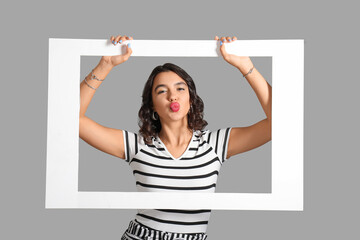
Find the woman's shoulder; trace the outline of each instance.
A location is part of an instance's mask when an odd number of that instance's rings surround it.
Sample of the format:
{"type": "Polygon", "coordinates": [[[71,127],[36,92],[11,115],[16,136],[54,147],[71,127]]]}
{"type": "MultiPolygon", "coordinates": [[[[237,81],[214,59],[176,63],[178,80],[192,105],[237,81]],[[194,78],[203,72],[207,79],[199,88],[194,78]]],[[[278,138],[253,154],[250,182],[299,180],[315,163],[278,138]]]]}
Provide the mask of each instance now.
{"type": "Polygon", "coordinates": [[[215,133],[229,130],[232,128],[230,127],[224,127],[224,128],[208,129],[201,130],[197,130],[195,131],[195,135],[201,136],[205,136],[206,135],[215,133]]]}
{"type": "MultiPolygon", "coordinates": [[[[200,130],[195,131],[195,136],[197,136],[197,137],[205,140],[209,143],[210,143],[212,139],[227,138],[229,138],[228,137],[230,133],[231,127],[227,127],[223,128],[218,128],[211,130],[210,129],[200,130]]],[[[218,141],[217,139],[216,141],[218,141]]]]}
{"type": "Polygon", "coordinates": [[[196,130],[194,131],[194,135],[197,137],[201,137],[205,135],[210,131],[206,129],[204,130],[196,130]]]}
{"type": "Polygon", "coordinates": [[[204,129],[206,130],[196,130],[194,131],[194,135],[195,141],[197,138],[197,141],[204,142],[202,141],[207,141],[209,133],[210,133],[210,130],[204,129]]]}
{"type": "Polygon", "coordinates": [[[145,145],[145,142],[144,138],[141,133],[133,131],[126,130],[122,130],[124,131],[124,136],[125,140],[129,141],[130,144],[145,145]]]}

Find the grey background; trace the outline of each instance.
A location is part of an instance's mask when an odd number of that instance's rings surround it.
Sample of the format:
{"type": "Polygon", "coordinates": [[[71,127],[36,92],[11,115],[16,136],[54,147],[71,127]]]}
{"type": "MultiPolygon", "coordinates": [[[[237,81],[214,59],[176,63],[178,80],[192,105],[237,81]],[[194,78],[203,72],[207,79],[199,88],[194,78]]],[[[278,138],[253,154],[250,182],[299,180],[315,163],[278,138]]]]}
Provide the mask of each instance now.
{"type": "MultiPolygon", "coordinates": [[[[135,132],[138,132],[138,113],[142,100],[141,95],[146,81],[154,67],[167,62],[175,63],[186,70],[194,79],[199,96],[203,99],[205,107],[205,118],[209,124],[206,129],[215,130],[226,127],[247,126],[266,118],[266,116],[254,91],[238,70],[220,58],[160,57],[135,57],[113,69],[96,92],[86,112],[86,116],[103,125],[135,132]]],[[[79,143],[79,191],[136,191],[135,182],[128,164],[120,159],[99,151],[82,140],[79,143]]],[[[259,148],[233,157],[223,165],[218,181],[216,192],[232,192],[271,193],[271,141],[259,148]]],[[[271,57],[253,57],[252,62],[271,85],[271,73],[272,61],[271,57]]],[[[81,61],[81,81],[99,62],[100,57],[92,57],[82,56],[81,61]]]]}
{"type": "MultiPolygon", "coordinates": [[[[233,0],[224,2],[206,1],[131,1],[126,2],[106,1],[97,2],[83,1],[2,1],[0,5],[1,43],[2,64],[1,71],[2,92],[0,96],[1,108],[1,222],[2,230],[0,234],[1,239],[119,239],[136,210],[45,210],[45,174],[46,164],[48,45],[48,38],[69,38],[104,39],[113,34],[122,33],[129,34],[138,39],[192,39],[196,40],[213,39],[214,35],[225,36],[235,35],[240,39],[254,40],[259,39],[305,39],[305,130],[304,134],[305,180],[305,208],[303,212],[280,211],[213,211],[208,229],[209,239],[354,239],[358,237],[359,195],[359,124],[358,90],[360,86],[357,75],[359,47],[356,24],[359,20],[357,8],[353,1],[342,1],[338,3],[327,1],[262,1],[242,2],[233,0]]],[[[100,95],[121,89],[117,82],[113,74],[94,98],[89,110],[99,122],[109,126],[120,127],[120,116],[118,112],[102,107],[110,103],[115,105],[119,94],[113,93],[101,99],[100,95]]],[[[213,66],[235,76],[220,80],[236,84],[252,101],[257,102],[251,91],[235,70],[219,60],[213,66]]],[[[100,184],[87,183],[85,156],[82,156],[81,188],[116,190],[118,186],[106,186],[106,181],[100,184]]],[[[263,118],[259,105],[250,109],[241,105],[242,110],[249,114],[249,120],[239,115],[239,125],[247,124],[263,118]]],[[[119,164],[117,159],[94,155],[92,161],[103,161],[104,165],[119,164]]],[[[269,191],[268,186],[255,185],[248,190],[242,182],[239,191],[269,191]]],[[[205,79],[199,76],[204,71],[190,70],[185,63],[184,67],[196,79],[205,79]]],[[[121,177],[112,176],[107,182],[121,181],[121,177]]],[[[140,72],[147,75],[153,66],[143,63],[150,68],[140,72]]],[[[244,156],[239,162],[253,161],[244,156]]],[[[199,92],[205,94],[206,88],[199,88],[199,92]]],[[[236,98],[224,92],[223,97],[236,98]]],[[[125,64],[116,71],[126,69],[125,64]]],[[[258,166],[249,172],[256,173],[258,166]]],[[[221,90],[227,87],[215,85],[221,90]]],[[[230,109],[220,109],[227,113],[230,109]]],[[[214,80],[208,84],[217,84],[214,80]]]]}

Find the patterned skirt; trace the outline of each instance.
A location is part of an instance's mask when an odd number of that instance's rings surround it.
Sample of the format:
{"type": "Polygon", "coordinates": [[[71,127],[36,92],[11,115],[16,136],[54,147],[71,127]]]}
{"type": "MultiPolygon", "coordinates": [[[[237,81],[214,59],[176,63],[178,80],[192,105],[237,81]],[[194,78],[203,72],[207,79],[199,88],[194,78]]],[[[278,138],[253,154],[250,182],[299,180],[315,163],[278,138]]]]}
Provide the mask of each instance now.
{"type": "Polygon", "coordinates": [[[140,223],[133,219],[130,223],[128,228],[123,235],[121,239],[122,240],[205,240],[208,236],[204,233],[199,233],[191,234],[181,233],[167,232],[153,229],[146,226],[140,223]]]}

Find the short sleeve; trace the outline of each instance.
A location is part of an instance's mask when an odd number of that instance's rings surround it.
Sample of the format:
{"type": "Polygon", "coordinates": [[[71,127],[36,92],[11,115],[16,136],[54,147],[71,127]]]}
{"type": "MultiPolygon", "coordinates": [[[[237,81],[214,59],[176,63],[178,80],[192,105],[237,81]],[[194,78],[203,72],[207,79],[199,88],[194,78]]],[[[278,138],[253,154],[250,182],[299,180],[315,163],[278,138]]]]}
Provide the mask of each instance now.
{"type": "Polygon", "coordinates": [[[223,163],[226,159],[227,161],[228,140],[229,142],[231,128],[229,127],[230,128],[225,128],[219,129],[215,131],[211,131],[208,133],[207,140],[208,144],[213,148],[218,157],[221,161],[223,163]]]}
{"type": "Polygon", "coordinates": [[[138,134],[124,130],[123,131],[124,144],[125,156],[125,160],[126,162],[130,162],[134,156],[138,153],[139,149],[139,147],[142,143],[142,136],[141,138],[138,134]]]}

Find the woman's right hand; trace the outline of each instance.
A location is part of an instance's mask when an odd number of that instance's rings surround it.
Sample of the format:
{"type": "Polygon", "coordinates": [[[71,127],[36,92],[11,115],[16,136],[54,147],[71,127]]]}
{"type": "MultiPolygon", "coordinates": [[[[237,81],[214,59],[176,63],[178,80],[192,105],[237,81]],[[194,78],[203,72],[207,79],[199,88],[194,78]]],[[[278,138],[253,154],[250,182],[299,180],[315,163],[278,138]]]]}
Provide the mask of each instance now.
{"type": "MultiPolygon", "coordinates": [[[[132,50],[130,44],[127,44],[126,47],[127,49],[127,53],[123,55],[107,56],[103,56],[101,60],[114,67],[128,60],[131,54],[132,54],[132,50]]],[[[133,40],[133,38],[125,35],[123,36],[119,35],[115,37],[113,36],[111,36],[110,40],[114,46],[127,40],[133,40]]]]}

